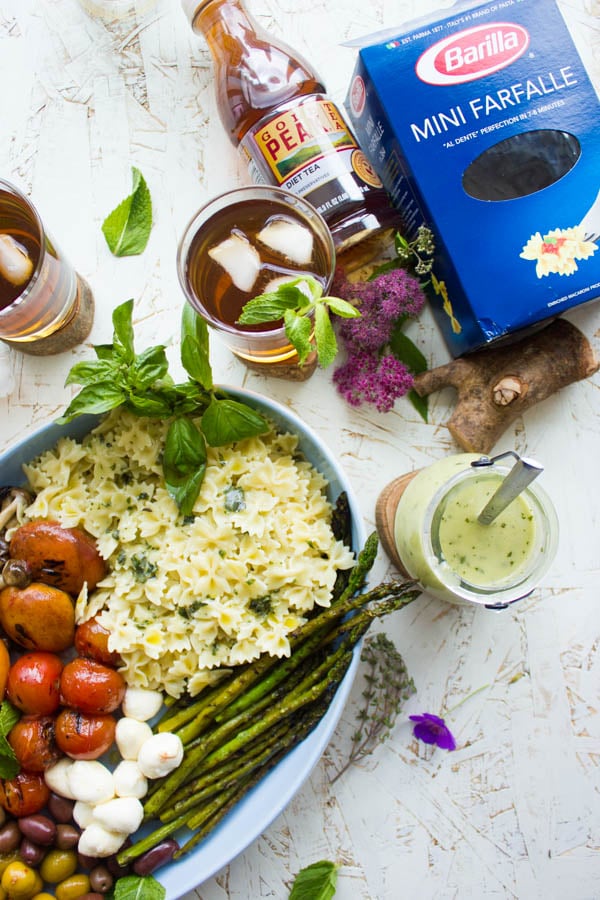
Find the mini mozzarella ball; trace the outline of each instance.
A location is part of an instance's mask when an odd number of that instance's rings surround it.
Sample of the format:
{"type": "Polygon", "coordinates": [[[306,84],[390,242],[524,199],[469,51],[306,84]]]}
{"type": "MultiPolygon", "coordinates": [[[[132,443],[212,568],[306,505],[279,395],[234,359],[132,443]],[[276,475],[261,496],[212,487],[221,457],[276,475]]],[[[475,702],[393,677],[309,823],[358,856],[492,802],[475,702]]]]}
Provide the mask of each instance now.
{"type": "Polygon", "coordinates": [[[44,775],[44,779],[50,790],[62,797],[72,800],[76,800],[69,783],[69,774],[71,769],[74,764],[74,760],[67,758],[63,758],[45,770],[44,775]]]}
{"type": "Polygon", "coordinates": [[[118,720],[116,725],[115,738],[121,757],[126,760],[137,760],[142,744],[152,736],[152,729],[146,722],[132,717],[125,716],[118,720]]]}
{"type": "Polygon", "coordinates": [[[75,802],[73,809],[72,816],[77,825],[82,829],[88,826],[93,820],[94,807],[93,804],[80,800],[75,802]]]}
{"type": "Polygon", "coordinates": [[[137,762],[141,771],[147,778],[154,779],[165,776],[179,766],[183,758],[183,745],[181,739],[175,734],[168,732],[154,734],[142,745],[137,762]]]}
{"type": "Polygon", "coordinates": [[[163,695],[160,691],[131,687],[127,687],[122,704],[122,711],[125,716],[144,722],[148,721],[159,712],[164,702],[163,695]]]}
{"type": "Polygon", "coordinates": [[[136,761],[125,759],[118,764],[113,773],[114,784],[117,797],[133,797],[139,799],[143,798],[146,794],[148,790],[148,783],[146,778],[141,771],[136,761]]]}
{"type": "Polygon", "coordinates": [[[72,794],[72,798],[94,804],[110,799],[115,796],[113,773],[104,765],[96,760],[76,760],[68,771],[68,783],[72,794]]]}
{"type": "Polygon", "coordinates": [[[84,856],[95,858],[103,858],[111,856],[119,850],[127,837],[122,833],[111,830],[96,822],[93,822],[82,831],[78,844],[78,852],[84,856]]]}
{"type": "Polygon", "coordinates": [[[132,797],[117,797],[95,806],[93,810],[93,819],[108,830],[119,832],[125,835],[133,834],[140,826],[143,819],[144,811],[140,800],[132,797]]]}

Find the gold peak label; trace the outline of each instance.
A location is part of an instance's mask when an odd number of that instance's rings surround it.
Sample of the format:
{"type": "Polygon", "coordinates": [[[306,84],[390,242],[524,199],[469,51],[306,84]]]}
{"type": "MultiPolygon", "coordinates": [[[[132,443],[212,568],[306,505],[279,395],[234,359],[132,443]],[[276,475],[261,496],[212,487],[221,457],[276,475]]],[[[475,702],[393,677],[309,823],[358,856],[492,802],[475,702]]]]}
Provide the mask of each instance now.
{"type": "Polygon", "coordinates": [[[342,148],[357,148],[356,141],[350,133],[335,104],[325,98],[312,98],[306,102],[276,116],[255,134],[255,141],[270,169],[279,184],[283,183],[321,158],[336,153],[342,148]]]}

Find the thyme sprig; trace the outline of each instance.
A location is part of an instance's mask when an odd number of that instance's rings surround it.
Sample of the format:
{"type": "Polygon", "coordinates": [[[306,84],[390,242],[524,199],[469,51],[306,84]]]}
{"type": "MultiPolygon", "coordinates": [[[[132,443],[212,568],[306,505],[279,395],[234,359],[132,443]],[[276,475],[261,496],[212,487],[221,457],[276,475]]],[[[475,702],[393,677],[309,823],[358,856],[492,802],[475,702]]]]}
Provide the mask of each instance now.
{"type": "Polygon", "coordinates": [[[367,667],[363,677],[367,685],[362,693],[364,702],[357,714],[359,726],[352,737],[352,748],[346,762],[330,780],[331,785],[352,765],[359,762],[369,755],[389,737],[404,703],[415,691],[415,686],[402,657],[391,640],[382,632],[365,639],[360,659],[367,667]]]}

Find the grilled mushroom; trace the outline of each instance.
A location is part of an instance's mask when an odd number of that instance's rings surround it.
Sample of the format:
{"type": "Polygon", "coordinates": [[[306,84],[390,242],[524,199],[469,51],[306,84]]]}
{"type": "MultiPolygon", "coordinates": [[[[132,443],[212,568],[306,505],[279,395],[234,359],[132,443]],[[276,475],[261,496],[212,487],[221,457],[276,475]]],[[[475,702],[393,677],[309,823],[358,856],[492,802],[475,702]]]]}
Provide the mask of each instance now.
{"type": "Polygon", "coordinates": [[[32,502],[32,498],[29,492],[21,488],[15,487],[0,487],[0,535],[4,536],[5,532],[14,518],[16,523],[21,519],[23,511],[32,502]]]}

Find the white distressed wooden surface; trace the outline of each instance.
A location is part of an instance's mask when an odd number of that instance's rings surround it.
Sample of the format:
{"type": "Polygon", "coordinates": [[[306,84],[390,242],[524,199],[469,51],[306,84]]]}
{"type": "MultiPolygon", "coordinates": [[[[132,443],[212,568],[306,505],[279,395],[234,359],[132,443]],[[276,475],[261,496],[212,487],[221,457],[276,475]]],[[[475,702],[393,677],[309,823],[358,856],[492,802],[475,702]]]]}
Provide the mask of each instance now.
{"type": "MultiPolygon", "coordinates": [[[[251,900],[286,897],[296,871],[320,857],[340,862],[339,900],[514,898],[521,900],[596,900],[600,895],[600,567],[598,468],[600,457],[600,376],[568,388],[532,410],[503,437],[498,449],[516,448],[545,462],[544,482],[558,509],[562,530],[559,555],[542,589],[502,614],[451,607],[424,596],[382,625],[406,660],[418,690],[404,712],[442,712],[482,685],[488,685],[449,717],[459,745],[456,752],[433,751],[414,741],[404,715],[389,741],[330,788],[329,779],[349,751],[361,686],[359,680],[332,742],[305,786],[265,833],[225,869],[186,897],[204,900],[251,900]]],[[[166,341],[176,366],[179,317],[183,301],[175,273],[175,244],[192,212],[209,196],[247,180],[217,118],[208,50],[187,25],[177,0],[133,1],[131,17],[107,22],[89,16],[77,0],[0,0],[0,175],[20,185],[34,199],[51,234],[94,289],[98,313],[88,345],[53,358],[10,357],[15,387],[0,403],[0,449],[57,416],[72,395],[63,380],[74,360],[90,357],[90,344],[110,341],[112,307],[133,296],[138,347],[166,341]],[[142,169],[152,191],[156,220],[148,248],[140,258],[113,259],[99,229],[104,216],[130,191],[132,164],[142,169]]],[[[457,450],[443,425],[454,397],[447,391],[431,399],[430,425],[422,423],[405,400],[387,415],[346,407],[322,371],[301,386],[250,373],[215,341],[211,344],[216,379],[270,394],[299,412],[336,452],[353,483],[368,530],[373,530],[376,496],[392,478],[457,450]]],[[[344,100],[355,56],[342,42],[407,20],[437,5],[429,0],[250,0],[247,6],[272,33],[283,35],[318,66],[335,100],[344,100]]],[[[600,5],[597,0],[566,0],[597,81],[600,85],[600,5]]],[[[432,366],[449,359],[427,311],[413,332],[432,366]]],[[[596,303],[569,315],[599,348],[600,307],[596,303]]],[[[374,582],[392,573],[382,553],[373,572],[374,582]]]]}

